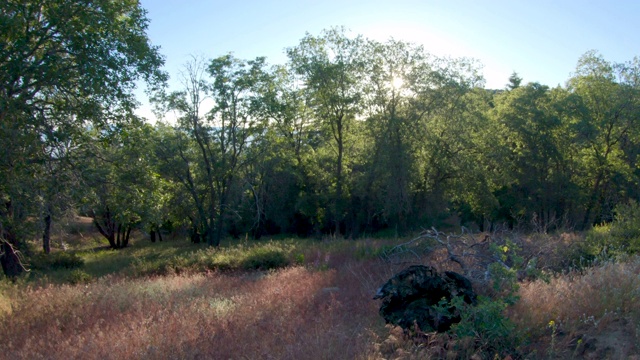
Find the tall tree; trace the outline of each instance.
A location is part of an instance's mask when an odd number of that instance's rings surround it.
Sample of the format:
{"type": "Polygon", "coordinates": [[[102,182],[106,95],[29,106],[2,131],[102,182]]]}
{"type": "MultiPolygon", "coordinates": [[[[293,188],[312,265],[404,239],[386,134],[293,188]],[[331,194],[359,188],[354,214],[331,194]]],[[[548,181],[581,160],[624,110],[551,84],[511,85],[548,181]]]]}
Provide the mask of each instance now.
{"type": "Polygon", "coordinates": [[[552,90],[535,82],[515,88],[496,97],[495,118],[498,126],[497,130],[502,138],[496,145],[505,147],[501,164],[510,179],[502,190],[500,199],[503,203],[502,211],[504,216],[512,220],[519,218],[535,221],[539,226],[546,228],[565,215],[570,215],[568,206],[571,195],[577,195],[572,182],[572,175],[575,169],[571,161],[572,157],[570,144],[573,138],[563,120],[566,119],[561,101],[566,95],[566,91],[559,89],[552,90]]]}
{"type": "Polygon", "coordinates": [[[159,69],[163,62],[157,48],[151,45],[145,33],[148,23],[145,11],[136,0],[100,0],[80,2],[68,0],[35,0],[31,1],[9,0],[0,5],[0,81],[0,137],[3,147],[0,159],[0,173],[3,204],[0,214],[3,229],[2,236],[3,242],[9,241],[0,260],[6,268],[16,268],[10,264],[18,261],[14,251],[22,234],[14,234],[23,213],[15,209],[30,209],[30,200],[20,196],[21,190],[10,184],[23,184],[25,179],[33,178],[47,158],[47,149],[63,137],[46,135],[59,133],[66,136],[78,133],[90,122],[99,125],[128,118],[125,114],[132,111],[136,103],[132,91],[137,80],[142,79],[153,86],[162,83],[164,76],[159,69]]]}
{"type": "Polygon", "coordinates": [[[264,82],[269,81],[270,77],[264,69],[266,63],[264,58],[247,61],[237,59],[229,54],[212,60],[207,64],[202,59],[194,58],[186,67],[183,79],[184,90],[171,93],[163,98],[164,106],[177,112],[179,116],[179,123],[174,140],[177,146],[178,154],[165,154],[160,157],[168,161],[178,156],[182,165],[172,170],[172,174],[189,190],[198,212],[198,219],[194,220],[195,226],[200,228],[208,243],[213,246],[218,246],[222,237],[227,215],[231,206],[231,193],[239,178],[239,172],[248,164],[245,152],[250,143],[262,134],[263,120],[261,116],[260,90],[264,82]],[[213,107],[208,111],[201,106],[206,98],[213,100],[213,107]],[[207,74],[212,78],[211,82],[206,78],[207,74]]]}
{"type": "Polygon", "coordinates": [[[579,121],[575,125],[585,166],[585,175],[583,179],[583,186],[589,189],[585,206],[582,226],[586,227],[595,222],[606,220],[615,204],[625,197],[624,182],[630,181],[634,171],[634,164],[624,160],[626,156],[624,146],[629,148],[638,143],[638,130],[640,126],[640,88],[638,82],[639,60],[625,64],[613,64],[607,61],[598,53],[591,51],[583,55],[579,60],[575,74],[569,81],[569,90],[581,98],[582,108],[579,121]]]}
{"type": "Polygon", "coordinates": [[[112,127],[108,130],[92,131],[93,140],[84,146],[80,171],[86,187],[82,197],[84,206],[92,218],[95,226],[102,236],[108,241],[111,248],[116,249],[128,247],[131,232],[137,227],[141,227],[150,222],[157,221],[153,212],[159,197],[159,185],[154,176],[152,147],[150,142],[153,138],[152,127],[134,121],[130,124],[124,124],[112,127]]]}
{"type": "Polygon", "coordinates": [[[363,37],[349,38],[343,28],[334,28],[323,32],[319,37],[307,34],[296,47],[287,49],[287,53],[293,68],[303,77],[313,109],[317,119],[330,136],[335,155],[332,188],[334,193],[332,221],[334,225],[335,233],[340,234],[346,210],[345,195],[345,158],[350,128],[360,111],[361,83],[364,67],[362,55],[363,37]]]}
{"type": "Polygon", "coordinates": [[[421,221],[437,219],[442,213],[446,214],[450,199],[459,193],[460,183],[472,159],[469,155],[474,152],[475,142],[474,134],[482,124],[476,122],[477,117],[469,117],[467,109],[469,91],[483,84],[483,79],[475,62],[468,59],[436,58],[430,61],[422,62],[414,71],[410,80],[410,91],[415,95],[410,99],[409,118],[414,125],[413,137],[415,142],[418,165],[418,179],[415,185],[415,193],[414,208],[423,210],[418,215],[421,221]]]}
{"type": "Polygon", "coordinates": [[[509,82],[506,86],[507,90],[513,90],[517,88],[521,85],[523,79],[520,77],[518,73],[514,71],[510,76],[508,80],[509,80],[509,82]]]}
{"type": "Polygon", "coordinates": [[[416,95],[409,90],[417,68],[424,62],[429,60],[423,49],[400,41],[391,40],[386,43],[371,41],[367,42],[366,65],[365,107],[371,147],[368,152],[369,168],[363,190],[364,206],[373,206],[365,216],[369,225],[381,221],[375,218],[376,214],[381,214],[385,222],[393,224],[399,228],[400,232],[406,230],[412,211],[412,201],[411,186],[415,179],[416,166],[414,134],[416,125],[409,116],[409,100],[416,95]],[[382,214],[375,208],[384,208],[382,214]]]}

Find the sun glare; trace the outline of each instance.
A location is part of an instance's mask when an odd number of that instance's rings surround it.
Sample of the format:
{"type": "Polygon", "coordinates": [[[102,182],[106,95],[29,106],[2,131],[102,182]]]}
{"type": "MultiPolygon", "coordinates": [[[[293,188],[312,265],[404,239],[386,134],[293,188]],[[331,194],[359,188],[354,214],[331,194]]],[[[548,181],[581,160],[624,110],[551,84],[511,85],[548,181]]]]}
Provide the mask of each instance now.
{"type": "Polygon", "coordinates": [[[402,78],[398,77],[394,77],[391,83],[394,89],[399,89],[403,86],[404,82],[402,78]]]}

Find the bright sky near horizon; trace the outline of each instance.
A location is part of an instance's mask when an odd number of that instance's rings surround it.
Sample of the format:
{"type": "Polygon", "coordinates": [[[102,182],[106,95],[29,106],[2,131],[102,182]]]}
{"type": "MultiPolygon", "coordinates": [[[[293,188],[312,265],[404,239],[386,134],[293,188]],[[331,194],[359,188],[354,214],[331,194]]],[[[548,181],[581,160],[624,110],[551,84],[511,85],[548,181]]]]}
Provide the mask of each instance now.
{"type": "MultiPolygon", "coordinates": [[[[589,0],[393,0],[265,0],[259,1],[237,0],[222,1],[190,0],[140,0],[150,19],[148,35],[152,43],[161,47],[160,52],[166,56],[165,70],[171,75],[170,87],[177,89],[176,79],[181,68],[193,54],[211,58],[233,52],[236,57],[244,59],[266,56],[270,64],[286,63],[285,48],[297,45],[307,32],[316,35],[333,26],[344,26],[355,34],[382,41],[392,38],[424,45],[425,49],[433,55],[476,58],[482,65],[487,88],[504,88],[510,74],[516,70],[525,82],[538,82],[553,87],[564,84],[573,71],[580,56],[590,49],[598,50],[606,60],[613,62],[627,62],[640,55],[640,0],[593,1],[589,0]]],[[[149,108],[144,100],[139,114],[150,118],[149,108]]]]}

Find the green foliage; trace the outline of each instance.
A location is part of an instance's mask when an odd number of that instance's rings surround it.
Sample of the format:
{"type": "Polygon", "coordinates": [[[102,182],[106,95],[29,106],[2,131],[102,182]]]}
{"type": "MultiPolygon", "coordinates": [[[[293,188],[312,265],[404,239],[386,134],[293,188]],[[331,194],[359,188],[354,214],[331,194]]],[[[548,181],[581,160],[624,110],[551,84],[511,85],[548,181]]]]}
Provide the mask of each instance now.
{"type": "Polygon", "coordinates": [[[61,251],[57,251],[49,254],[40,253],[30,258],[30,263],[33,269],[43,271],[66,269],[76,269],[84,266],[84,259],[75,253],[61,251]]]}
{"type": "Polygon", "coordinates": [[[285,267],[295,263],[300,263],[304,261],[304,254],[295,252],[295,246],[290,244],[268,242],[261,244],[226,246],[218,248],[206,248],[167,257],[140,257],[134,260],[131,266],[131,271],[135,276],[154,275],[161,275],[188,272],[186,273],[202,272],[210,270],[266,270],[285,267]]]}
{"type": "Polygon", "coordinates": [[[84,271],[80,269],[73,269],[75,270],[71,271],[68,277],[68,281],[72,284],[81,284],[90,282],[94,279],[91,275],[84,271]]]}
{"type": "Polygon", "coordinates": [[[529,269],[531,263],[525,264],[521,252],[521,248],[512,240],[507,237],[501,245],[491,244],[491,250],[497,260],[489,265],[489,272],[492,284],[493,296],[479,296],[477,305],[473,306],[465,303],[461,297],[452,299],[451,304],[460,310],[461,321],[452,327],[451,332],[457,335],[460,339],[471,338],[477,349],[487,353],[495,353],[505,356],[514,353],[523,340],[513,323],[506,315],[507,308],[513,305],[519,300],[518,291],[520,287],[517,278],[518,271],[534,271],[529,269]]]}
{"type": "Polygon", "coordinates": [[[465,303],[461,297],[454,298],[451,304],[461,310],[460,315],[462,319],[459,323],[452,326],[451,332],[462,339],[467,338],[473,338],[476,348],[488,353],[498,353],[503,355],[507,355],[512,352],[518,345],[520,341],[517,334],[515,326],[505,315],[505,310],[509,304],[502,300],[491,299],[480,295],[477,306],[472,306],[465,303]]]}
{"type": "Polygon", "coordinates": [[[285,267],[291,264],[285,251],[276,247],[268,246],[270,247],[262,247],[251,249],[241,263],[242,268],[249,270],[267,270],[285,267]]]}
{"type": "Polygon", "coordinates": [[[635,201],[631,201],[625,204],[618,204],[614,210],[614,220],[610,223],[596,226],[589,231],[586,236],[585,241],[579,249],[581,255],[588,261],[604,261],[625,254],[631,255],[636,254],[640,251],[640,204],[635,201]]]}
{"type": "Polygon", "coordinates": [[[617,242],[620,250],[630,254],[637,254],[640,250],[640,204],[637,202],[632,200],[625,204],[618,204],[614,210],[615,216],[609,232],[612,239],[617,242]]]}
{"type": "Polygon", "coordinates": [[[492,283],[492,287],[495,293],[501,300],[507,304],[512,305],[518,300],[517,294],[519,287],[517,277],[518,271],[523,270],[524,262],[524,260],[520,253],[522,249],[514,242],[507,238],[502,245],[492,243],[490,248],[493,254],[494,258],[498,260],[490,264],[488,269],[492,283]]]}
{"type": "MultiPolygon", "coordinates": [[[[167,77],[160,69],[164,61],[157,48],[151,45],[146,33],[149,19],[138,1],[120,0],[109,1],[93,0],[80,2],[67,0],[6,0],[0,6],[0,116],[0,141],[2,148],[0,159],[0,222],[3,238],[7,234],[14,248],[19,250],[25,239],[32,236],[21,231],[31,219],[44,220],[43,249],[50,252],[50,223],[64,211],[75,206],[84,193],[80,173],[85,169],[78,160],[85,148],[100,141],[86,136],[88,129],[107,132],[131,121],[137,103],[133,91],[139,82],[144,81],[152,88],[160,87],[167,77]]],[[[0,256],[6,271],[16,272],[15,256],[0,256]]],[[[89,159],[96,159],[94,152],[89,159]]]]}

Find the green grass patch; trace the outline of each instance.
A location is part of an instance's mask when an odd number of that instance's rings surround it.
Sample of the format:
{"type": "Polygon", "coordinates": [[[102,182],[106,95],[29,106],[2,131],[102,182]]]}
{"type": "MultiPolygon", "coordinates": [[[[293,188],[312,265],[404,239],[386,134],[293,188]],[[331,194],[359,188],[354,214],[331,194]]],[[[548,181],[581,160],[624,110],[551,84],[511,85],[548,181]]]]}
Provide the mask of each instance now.
{"type": "Polygon", "coordinates": [[[157,276],[186,273],[197,273],[209,271],[241,271],[268,270],[286,267],[292,265],[306,265],[318,268],[327,269],[348,258],[363,260],[378,258],[385,250],[395,245],[398,240],[370,239],[353,240],[345,239],[299,239],[289,238],[276,240],[242,241],[225,239],[217,249],[203,244],[194,244],[184,240],[165,241],[153,243],[144,239],[133,239],[129,247],[117,251],[104,246],[95,247],[95,243],[85,243],[85,249],[79,246],[67,251],[55,251],[48,255],[37,253],[29,259],[33,271],[25,277],[27,282],[43,283],[84,283],[110,275],[130,277],[157,276]]]}
{"type": "Polygon", "coordinates": [[[47,271],[61,269],[74,269],[82,267],[84,264],[84,259],[73,252],[56,251],[49,254],[39,253],[36,255],[31,257],[30,264],[32,269],[42,271],[47,271]]]}

